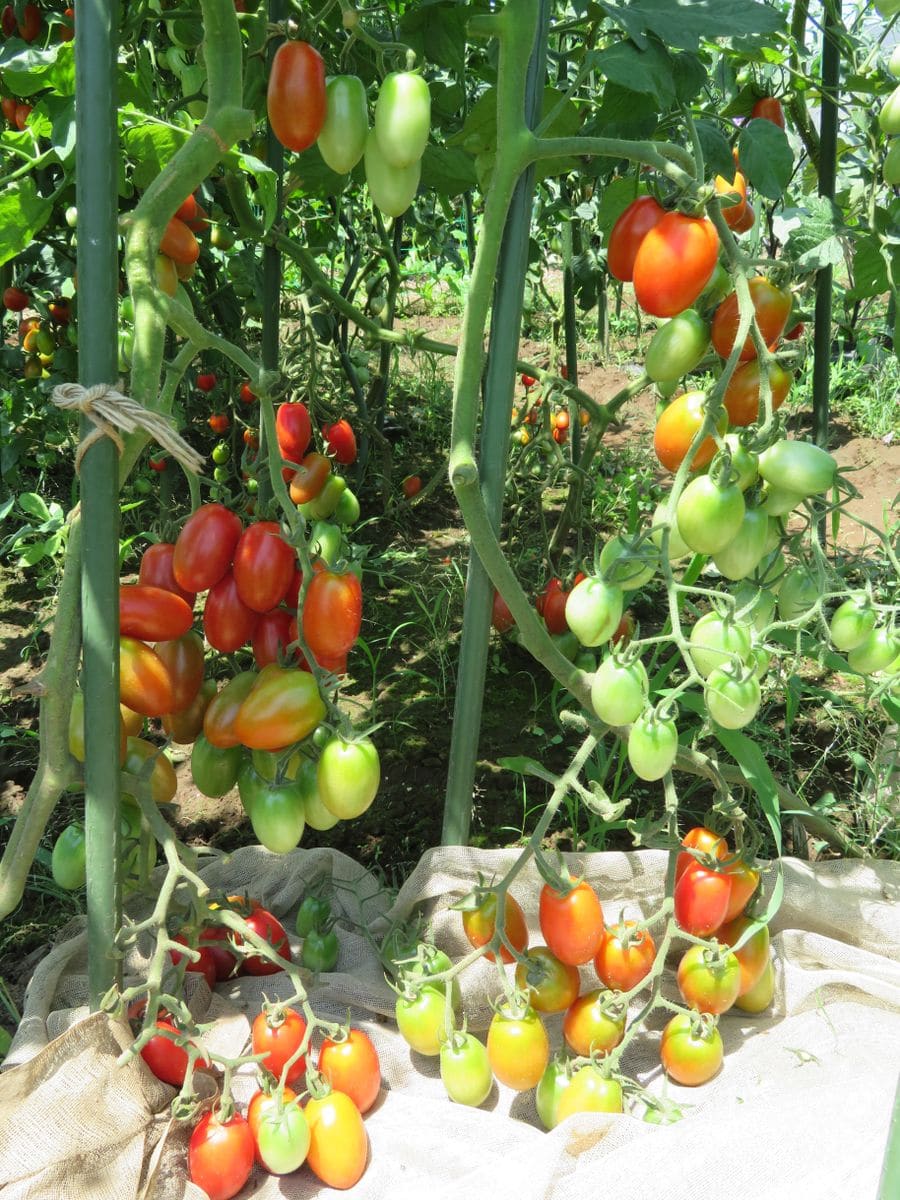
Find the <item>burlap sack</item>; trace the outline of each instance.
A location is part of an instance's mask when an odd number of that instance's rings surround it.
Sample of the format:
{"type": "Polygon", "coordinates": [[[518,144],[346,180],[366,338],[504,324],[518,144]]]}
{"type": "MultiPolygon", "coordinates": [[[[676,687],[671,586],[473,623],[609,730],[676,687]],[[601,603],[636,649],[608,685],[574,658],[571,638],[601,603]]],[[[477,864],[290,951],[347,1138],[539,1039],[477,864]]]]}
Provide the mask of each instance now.
{"type": "MultiPolygon", "coordinates": [[[[697,1200],[727,1190],[733,1200],[875,1198],[900,1058],[900,865],[878,862],[784,863],[785,900],[772,925],[778,984],[773,1009],[759,1018],[731,1011],[720,1020],[727,1055],[724,1068],[712,1082],[696,1091],[667,1084],[657,1061],[661,1020],[630,1049],[622,1067],[654,1092],[677,1099],[687,1115],[673,1127],[648,1125],[636,1114],[573,1116],[550,1134],[539,1128],[532,1097],[496,1085],[482,1109],[466,1110],[447,1101],[435,1061],[410,1053],[390,1018],[394,1003],[373,947],[393,924],[421,908],[429,915],[436,941],[455,957],[467,950],[458,914],[448,909],[481,876],[501,876],[517,853],[451,848],[428,852],[394,900],[374,876],[337,852],[299,850],[281,858],[250,846],[208,865],[202,873],[210,885],[232,892],[247,890],[282,917],[289,929],[308,880],[325,872],[334,882],[335,908],[343,915],[338,969],[315,983],[310,994],[317,1012],[340,1019],[349,1011],[377,1045],[385,1078],[382,1096],[366,1119],[371,1146],[369,1167],[354,1192],[362,1200],[464,1200],[491,1194],[523,1200],[562,1200],[577,1194],[613,1196],[618,1200],[697,1200]]],[[[0,1080],[0,1187],[4,1200],[57,1196],[80,1200],[146,1196],[148,1200],[203,1200],[184,1175],[185,1129],[167,1129],[167,1102],[174,1093],[154,1079],[139,1060],[119,1069],[113,1065],[127,1031],[97,1016],[85,1019],[86,983],[83,939],[76,937],[56,949],[38,968],[26,997],[25,1017],[0,1080]]],[[[651,911],[662,895],[666,858],[661,852],[587,854],[569,861],[598,888],[608,920],[651,911]]],[[[211,997],[202,980],[191,981],[190,1002],[197,1019],[217,1018],[212,1041],[227,1054],[245,1046],[262,995],[287,995],[283,976],[221,983],[211,997]]],[[[241,1196],[295,1200],[330,1193],[306,1169],[279,1179],[256,1170],[241,1196]]],[[[493,966],[481,962],[462,979],[470,1029],[485,1029],[496,988],[493,966]]],[[[541,881],[530,864],[512,887],[539,943],[536,900],[541,881]]],[[[256,1086],[249,1070],[237,1078],[235,1095],[244,1102],[256,1086]]],[[[136,951],[125,966],[139,975],[143,956],[136,951]]],[[[552,1041],[561,1042],[558,1018],[550,1023],[552,1041]]],[[[583,969],[584,985],[595,986],[593,971],[583,969]]]]}

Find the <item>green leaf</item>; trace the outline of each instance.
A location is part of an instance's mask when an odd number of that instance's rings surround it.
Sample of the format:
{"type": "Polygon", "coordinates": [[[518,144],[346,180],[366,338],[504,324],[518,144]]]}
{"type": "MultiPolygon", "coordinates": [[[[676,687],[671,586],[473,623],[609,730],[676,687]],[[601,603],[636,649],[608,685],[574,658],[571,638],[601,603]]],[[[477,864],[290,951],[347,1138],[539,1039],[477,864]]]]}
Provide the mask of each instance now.
{"type": "Polygon", "coordinates": [[[38,493],[22,493],[19,498],[19,505],[23,511],[41,521],[46,521],[50,519],[51,512],[43,498],[38,493]]]}
{"type": "Polygon", "coordinates": [[[24,566],[33,566],[47,556],[45,545],[43,542],[37,542],[26,548],[20,556],[17,565],[24,566]]]}
{"type": "Polygon", "coordinates": [[[730,731],[715,725],[714,730],[717,739],[736,762],[759,801],[773,834],[779,856],[781,852],[781,814],[776,782],[763,753],[755,741],[738,731],[730,731]]]}
{"type": "Polygon", "coordinates": [[[633,0],[627,7],[604,2],[600,6],[640,44],[646,33],[653,33],[667,46],[688,50],[697,50],[701,42],[758,33],[770,33],[785,26],[785,15],[772,6],[747,0],[679,0],[633,0]]]}
{"type": "Polygon", "coordinates": [[[694,99],[706,84],[708,79],[708,68],[697,55],[690,53],[679,53],[671,56],[674,70],[674,78],[676,98],[681,103],[688,104],[694,99]]]}
{"type": "Polygon", "coordinates": [[[709,174],[720,175],[730,182],[736,173],[730,145],[718,125],[710,121],[701,120],[696,122],[695,127],[709,174]]]}
{"type": "Polygon", "coordinates": [[[651,94],[641,94],[608,80],[603,90],[602,104],[595,117],[584,130],[585,134],[631,139],[649,138],[655,131],[659,122],[658,101],[651,94]]]}
{"type": "Polygon", "coordinates": [[[473,159],[463,150],[455,147],[427,145],[422,160],[422,185],[428,190],[435,191],[448,197],[457,196],[475,187],[477,180],[473,159]]]}
{"type": "Polygon", "coordinates": [[[631,40],[623,39],[595,55],[596,67],[606,78],[631,91],[653,95],[662,108],[668,108],[675,99],[674,67],[672,59],[663,46],[654,40],[648,40],[645,49],[639,49],[631,40]]]}
{"type": "Polygon", "coordinates": [[[742,170],[751,184],[763,195],[772,200],[780,198],[791,177],[794,164],[794,157],[785,132],[772,122],[761,119],[754,119],[742,130],[739,141],[739,156],[742,170]]]}
{"type": "Polygon", "coordinates": [[[145,189],[160,173],[189,136],[188,131],[169,125],[147,123],[126,128],[122,134],[122,142],[126,155],[135,162],[134,177],[135,186],[141,190],[145,189]]]}
{"type": "Polygon", "coordinates": [[[502,769],[511,771],[522,775],[533,776],[551,784],[556,784],[556,777],[538,762],[526,756],[516,756],[499,759],[498,764],[502,769]]]}
{"type": "Polygon", "coordinates": [[[74,155],[76,136],[75,108],[74,99],[63,99],[52,96],[43,97],[41,104],[46,110],[52,123],[51,140],[54,149],[61,163],[65,163],[74,155]]]}
{"type": "Polygon", "coordinates": [[[27,98],[42,90],[47,84],[46,78],[55,63],[59,47],[43,50],[32,47],[18,49],[24,44],[18,39],[12,39],[0,47],[0,70],[6,90],[21,98],[27,98]]]}
{"type": "Polygon", "coordinates": [[[869,235],[853,241],[852,277],[852,286],[848,291],[848,296],[854,299],[865,299],[880,295],[889,289],[888,259],[892,260],[895,277],[900,278],[900,246],[884,247],[875,235],[869,235]]]}
{"type": "Polygon", "coordinates": [[[845,241],[847,233],[841,212],[830,199],[812,194],[802,198],[802,204],[795,207],[786,208],[774,219],[773,228],[777,237],[785,243],[786,250],[800,271],[813,272],[826,266],[842,264],[845,257],[845,241]]]}
{"type": "Polygon", "coordinates": [[[626,207],[638,196],[646,190],[635,186],[634,177],[614,179],[603,188],[596,220],[597,227],[605,243],[613,226],[626,207]]]}
{"type": "Polygon", "coordinates": [[[39,195],[33,180],[26,176],[11,185],[7,185],[0,194],[0,265],[12,259],[30,246],[37,233],[45,226],[52,213],[52,201],[39,195]]]}
{"type": "Polygon", "coordinates": [[[456,0],[423,0],[420,4],[408,11],[399,22],[400,35],[426,62],[439,63],[455,75],[462,76],[465,70],[466,24],[471,14],[468,6],[459,4],[456,0]]]}

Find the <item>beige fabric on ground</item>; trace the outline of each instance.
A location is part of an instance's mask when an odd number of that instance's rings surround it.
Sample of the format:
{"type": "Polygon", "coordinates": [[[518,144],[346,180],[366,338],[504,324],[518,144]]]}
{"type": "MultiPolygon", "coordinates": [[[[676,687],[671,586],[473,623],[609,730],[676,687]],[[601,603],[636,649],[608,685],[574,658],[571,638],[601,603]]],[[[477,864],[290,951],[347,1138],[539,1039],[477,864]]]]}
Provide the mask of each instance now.
{"type": "MultiPolygon", "coordinates": [[[[393,924],[424,908],[438,944],[456,958],[468,948],[452,904],[482,876],[500,878],[517,852],[448,848],[428,852],[394,899],[372,873],[337,852],[298,850],[282,858],[249,846],[208,864],[201,873],[212,888],[252,894],[279,916],[289,930],[308,881],[324,873],[333,881],[342,944],[337,970],[315,982],[310,995],[317,1012],[341,1020],[349,1009],[377,1045],[385,1079],[381,1098],[366,1119],[371,1146],[370,1165],[352,1194],[363,1200],[466,1200],[489,1195],[527,1200],[568,1200],[575,1195],[604,1195],[620,1200],[692,1200],[720,1193],[724,1178],[731,1200],[867,1200],[875,1198],[900,1060],[900,864],[784,861],[785,900],[772,925],[778,985],[772,1011],[756,1017],[731,1011],[719,1021],[727,1054],[722,1072],[699,1090],[668,1085],[657,1061],[660,1020],[630,1048],[622,1067],[653,1091],[677,1099],[687,1115],[676,1126],[651,1126],[637,1115],[572,1117],[550,1134],[539,1128],[532,1096],[496,1086],[481,1110],[466,1110],[447,1101],[435,1060],[411,1054],[391,1021],[394,1003],[373,947],[393,924]]],[[[138,1200],[204,1200],[184,1176],[187,1130],[168,1121],[169,1090],[137,1060],[119,1069],[114,1060],[129,1037],[125,1025],[88,1015],[84,934],[76,930],[39,965],[27,994],[24,1018],[0,1078],[0,1190],[3,1200],[138,1200]]],[[[660,851],[569,856],[570,867],[596,885],[608,921],[652,911],[662,894],[667,856],[660,851]]],[[[217,1020],[208,1044],[229,1054],[243,1050],[262,995],[287,996],[286,977],[271,976],[221,983],[212,995],[198,976],[188,980],[188,1000],[198,1021],[217,1020]]],[[[241,1197],[296,1200],[331,1194],[306,1169],[278,1179],[256,1169],[241,1197]]],[[[464,1005],[472,1030],[486,1029],[497,970],[483,960],[462,978],[464,1005]]],[[[537,945],[539,876],[530,863],[513,885],[537,945]]],[[[236,1079],[236,1097],[245,1102],[256,1086],[249,1070],[236,1079]]],[[[147,959],[135,951],[126,961],[127,977],[139,977],[147,959]]],[[[561,1043],[561,1019],[550,1020],[551,1041],[561,1043]]],[[[584,987],[597,986],[591,967],[582,969],[584,987]]],[[[671,973],[665,987],[676,995],[671,973]]]]}

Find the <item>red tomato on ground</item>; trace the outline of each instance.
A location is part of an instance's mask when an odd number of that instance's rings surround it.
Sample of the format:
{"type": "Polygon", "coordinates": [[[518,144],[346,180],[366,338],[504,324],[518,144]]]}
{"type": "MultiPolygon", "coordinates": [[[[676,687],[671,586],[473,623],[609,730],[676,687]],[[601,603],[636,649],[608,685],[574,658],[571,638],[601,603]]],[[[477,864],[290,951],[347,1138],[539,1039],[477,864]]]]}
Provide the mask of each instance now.
{"type": "MultiPolygon", "coordinates": [[[[254,1019],[251,1030],[251,1054],[266,1054],[260,1065],[279,1081],[285,1065],[302,1044],[307,1030],[307,1023],[301,1014],[290,1008],[277,1008],[269,1013],[261,1012],[254,1019]]],[[[288,1070],[285,1081],[289,1084],[304,1076],[306,1068],[306,1053],[298,1057],[288,1070]]]]}
{"type": "Polygon", "coordinates": [[[599,979],[608,989],[626,992],[637,986],[649,973],[653,966],[656,955],[656,947],[652,937],[646,929],[636,934],[630,932],[636,924],[632,919],[620,925],[605,929],[602,940],[594,958],[594,966],[599,979]]]}
{"type": "Polygon", "coordinates": [[[642,309],[655,316],[670,317],[682,312],[694,302],[704,289],[716,266],[719,248],[719,238],[714,226],[707,218],[688,217],[678,212],[669,212],[648,232],[639,247],[635,258],[633,279],[636,298],[642,309]]]}
{"type": "Polygon", "coordinates": [[[730,877],[724,872],[710,870],[694,862],[684,872],[675,887],[674,898],[674,911],[676,920],[681,928],[697,937],[707,937],[718,929],[724,921],[727,912],[731,886],[730,877]]]}

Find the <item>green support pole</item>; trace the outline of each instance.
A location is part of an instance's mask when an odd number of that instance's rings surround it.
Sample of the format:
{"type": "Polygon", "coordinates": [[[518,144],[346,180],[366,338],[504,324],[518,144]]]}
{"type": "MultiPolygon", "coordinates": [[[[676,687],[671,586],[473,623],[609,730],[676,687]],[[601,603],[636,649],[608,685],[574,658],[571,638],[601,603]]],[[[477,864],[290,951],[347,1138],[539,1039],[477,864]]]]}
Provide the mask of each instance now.
{"type": "MultiPolygon", "coordinates": [[[[838,36],[841,23],[841,0],[826,0],[823,29],[822,76],[822,94],[818,188],[819,195],[834,200],[835,190],[838,123],[838,92],[840,73],[840,46],[838,36]]],[[[829,393],[831,358],[832,299],[833,268],[828,266],[817,271],[816,283],[813,378],[813,437],[818,445],[827,447],[829,419],[829,393]]],[[[825,522],[823,514],[817,522],[819,539],[824,542],[825,522]]]]}
{"type": "MultiPolygon", "coordinates": [[[[520,177],[511,204],[500,256],[484,385],[484,415],[480,443],[480,475],[486,506],[495,529],[499,529],[505,484],[511,414],[521,325],[522,304],[534,188],[534,168],[530,168],[520,177]]],[[[465,606],[442,835],[443,845],[465,844],[468,840],[490,630],[493,586],[474,550],[470,551],[465,606]]],[[[532,128],[538,123],[543,92],[550,2],[542,0],[538,36],[528,67],[525,117],[532,128]]]]}
{"type": "MultiPolygon", "coordinates": [[[[573,221],[565,221],[562,232],[563,260],[563,290],[565,357],[568,379],[573,385],[578,386],[578,341],[575,292],[575,280],[573,266],[574,250],[574,238],[573,221]]],[[[571,460],[576,463],[580,454],[581,438],[581,430],[578,405],[570,401],[570,438],[571,460]]]]}
{"type": "MultiPolygon", "coordinates": [[[[85,702],[85,799],[90,1003],[95,1011],[106,992],[120,980],[120,966],[113,949],[120,920],[119,840],[120,734],[118,651],[119,534],[118,461],[115,444],[104,436],[85,453],[80,472],[83,543],[82,587],[83,687],[85,702]]],[[[117,383],[117,229],[118,170],[116,73],[118,14],[117,0],[93,0],[79,5],[76,45],[76,199],[78,215],[79,382],[84,386],[117,383]]],[[[93,427],[83,422],[82,436],[93,427]]]]}

